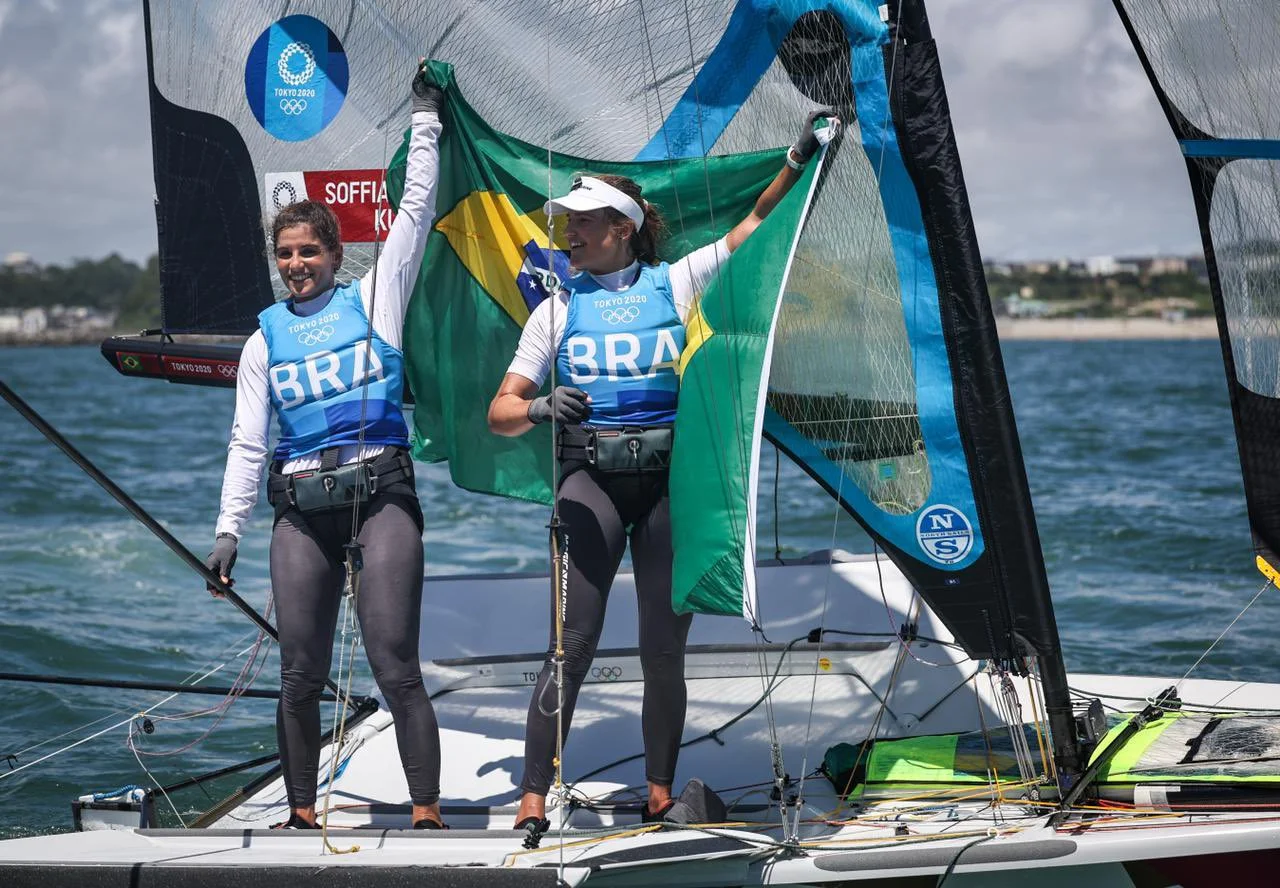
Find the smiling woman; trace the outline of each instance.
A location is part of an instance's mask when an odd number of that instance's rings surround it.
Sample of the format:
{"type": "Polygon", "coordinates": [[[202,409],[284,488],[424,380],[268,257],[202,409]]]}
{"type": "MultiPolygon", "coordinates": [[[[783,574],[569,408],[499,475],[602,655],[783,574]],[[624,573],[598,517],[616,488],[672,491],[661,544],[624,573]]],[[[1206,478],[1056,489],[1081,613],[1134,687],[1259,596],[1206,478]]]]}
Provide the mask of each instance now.
{"type": "Polygon", "coordinates": [[[360,280],[334,286],[344,256],[338,220],[325,204],[307,200],[284,207],[275,218],[272,236],[277,270],[290,296],[259,313],[260,328],[246,341],[239,367],[235,413],[213,550],[206,565],[229,583],[241,531],[255,504],[268,449],[269,418],[275,413],[282,433],[268,472],[268,498],[275,511],[270,560],[282,656],[278,737],[291,813],[283,828],[315,829],[318,762],[321,745],[319,699],[330,666],[336,623],[344,585],[359,590],[354,602],[370,664],[394,718],[417,828],[440,828],[439,793],[440,754],[437,721],[424,689],[417,652],[423,571],[422,515],[416,495],[407,428],[402,413],[404,316],[434,216],[442,92],[425,81],[421,68],[413,80],[412,121],[405,191],[376,268],[360,280]]]}
{"type": "Polygon", "coordinates": [[[635,567],[640,619],[640,658],[646,687],[642,721],[648,794],[643,820],[659,821],[674,803],[671,794],[686,706],[684,655],[692,614],[676,614],[672,604],[672,545],[668,477],[679,388],[678,369],[692,307],[729,258],[800,179],[803,167],[837,131],[833,111],[809,113],[782,167],[746,217],[720,239],[669,265],[658,258],[666,224],[635,181],[619,175],[579,175],[568,193],[545,203],[548,216],[564,215],[571,275],[559,290],[536,306],[524,327],[515,356],[487,413],[491,430],[505,436],[521,435],[540,423],[554,421],[560,474],[552,523],[559,533],[561,515],[573,529],[572,544],[563,536],[552,547],[564,555],[561,599],[546,658],[528,710],[522,795],[515,826],[537,835],[549,828],[544,807],[580,687],[589,671],[603,626],[606,600],[629,539],[635,567]],[[552,373],[552,394],[535,397],[547,374],[552,373]],[[551,708],[546,701],[553,686],[561,696],[551,708]]]}
{"type": "Polygon", "coordinates": [[[273,224],[274,255],[278,272],[296,305],[333,289],[335,275],[341,268],[343,252],[338,223],[332,211],[324,204],[308,200],[286,206],[276,217],[273,224]]]}

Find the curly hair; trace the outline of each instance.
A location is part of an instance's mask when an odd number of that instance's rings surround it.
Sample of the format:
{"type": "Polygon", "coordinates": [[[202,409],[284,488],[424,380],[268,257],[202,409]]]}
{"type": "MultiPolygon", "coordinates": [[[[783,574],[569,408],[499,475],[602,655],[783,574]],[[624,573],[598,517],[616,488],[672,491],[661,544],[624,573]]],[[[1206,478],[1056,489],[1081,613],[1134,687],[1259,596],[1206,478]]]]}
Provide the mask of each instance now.
{"type": "Polygon", "coordinates": [[[330,251],[337,252],[341,242],[339,223],[335,215],[327,205],[313,200],[303,200],[284,206],[275,216],[272,226],[272,245],[273,249],[277,246],[280,232],[287,228],[305,224],[310,226],[315,236],[330,251]]]}

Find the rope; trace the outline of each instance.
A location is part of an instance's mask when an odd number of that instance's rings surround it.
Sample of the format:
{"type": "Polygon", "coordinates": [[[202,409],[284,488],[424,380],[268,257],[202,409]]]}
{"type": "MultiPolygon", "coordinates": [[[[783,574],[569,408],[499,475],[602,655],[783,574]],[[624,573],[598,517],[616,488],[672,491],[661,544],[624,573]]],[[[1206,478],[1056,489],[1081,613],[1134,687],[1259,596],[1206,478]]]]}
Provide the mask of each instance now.
{"type": "MultiPolygon", "coordinates": [[[[561,847],[557,863],[557,880],[562,884],[564,879],[563,837],[571,812],[568,793],[563,780],[564,709],[565,705],[564,670],[564,617],[568,602],[568,536],[561,523],[558,496],[560,468],[556,455],[557,422],[555,416],[555,391],[557,384],[557,361],[554,353],[548,370],[552,402],[552,429],[550,445],[552,512],[548,528],[549,534],[551,599],[555,637],[555,650],[552,661],[556,691],[556,737],[553,764],[554,774],[552,790],[557,806],[556,831],[561,847]]],[[[554,216],[546,214],[548,279],[549,321],[554,347],[558,351],[559,343],[554,341],[560,284],[555,272],[554,216]]],[[[547,160],[546,201],[554,199],[553,166],[554,162],[552,117],[548,113],[546,142],[547,160]]],[[[551,40],[544,43],[546,87],[544,95],[553,96],[553,70],[551,40]]],[[[540,699],[537,706],[546,714],[540,699]]]]}
{"type": "MultiPolygon", "coordinates": [[[[346,573],[342,619],[343,635],[340,647],[337,680],[341,685],[345,674],[346,690],[343,697],[349,699],[355,671],[355,651],[360,643],[358,620],[359,575],[363,568],[362,547],[358,540],[360,525],[361,490],[358,486],[351,507],[350,537],[346,547],[345,569],[346,573]]],[[[338,761],[345,743],[347,708],[341,700],[335,702],[334,725],[332,732],[329,778],[326,785],[323,808],[328,811],[338,761]]],[[[365,344],[366,365],[370,363],[379,279],[381,245],[387,234],[375,230],[365,344]]],[[[361,385],[360,411],[356,447],[356,461],[362,461],[366,458],[367,410],[371,373],[367,367],[361,385]]],[[[386,173],[388,150],[388,121],[379,124],[383,133],[381,161],[382,178],[375,218],[380,220],[386,207],[386,173]]],[[[339,854],[352,853],[361,850],[358,844],[340,850],[329,841],[327,813],[321,823],[323,846],[328,853],[339,854]]],[[[394,80],[395,53],[388,53],[388,83],[394,80]]]]}
{"type": "Polygon", "coordinates": [[[1238,613],[1218,636],[1175,684],[1175,687],[1180,689],[1181,685],[1209,654],[1253,605],[1273,584],[1272,580],[1268,579],[1248,603],[1238,613]]]}

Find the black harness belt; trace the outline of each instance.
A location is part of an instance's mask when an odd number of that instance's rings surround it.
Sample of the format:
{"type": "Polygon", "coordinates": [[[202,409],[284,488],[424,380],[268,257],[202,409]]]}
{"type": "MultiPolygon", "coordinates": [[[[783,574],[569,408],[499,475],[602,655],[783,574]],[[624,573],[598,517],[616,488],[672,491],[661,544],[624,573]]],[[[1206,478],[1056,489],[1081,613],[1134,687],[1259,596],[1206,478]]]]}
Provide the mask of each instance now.
{"type": "Polygon", "coordinates": [[[609,428],[571,425],[557,428],[557,458],[563,461],[582,461],[604,472],[649,472],[666,471],[669,467],[673,441],[673,430],[671,426],[609,428]]]}
{"type": "Polygon", "coordinates": [[[267,493],[269,502],[276,507],[286,504],[306,513],[330,511],[368,502],[378,491],[398,482],[407,481],[412,487],[414,475],[411,457],[403,448],[391,447],[370,459],[337,466],[338,448],[331,448],[323,452],[321,465],[318,469],[301,471],[286,475],[280,472],[281,462],[273,462],[268,475],[267,493]]]}

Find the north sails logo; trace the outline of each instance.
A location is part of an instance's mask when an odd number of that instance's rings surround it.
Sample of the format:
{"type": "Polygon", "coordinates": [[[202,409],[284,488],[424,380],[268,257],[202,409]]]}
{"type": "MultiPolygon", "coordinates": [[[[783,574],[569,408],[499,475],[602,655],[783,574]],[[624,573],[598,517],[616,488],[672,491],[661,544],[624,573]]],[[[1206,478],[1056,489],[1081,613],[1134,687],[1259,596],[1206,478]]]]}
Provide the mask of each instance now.
{"type": "Polygon", "coordinates": [[[916,533],[918,542],[930,559],[942,564],[954,564],[964,559],[972,549],[975,535],[970,520],[958,509],[950,505],[940,504],[925,509],[917,520],[916,533]]]}

